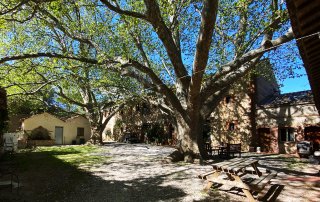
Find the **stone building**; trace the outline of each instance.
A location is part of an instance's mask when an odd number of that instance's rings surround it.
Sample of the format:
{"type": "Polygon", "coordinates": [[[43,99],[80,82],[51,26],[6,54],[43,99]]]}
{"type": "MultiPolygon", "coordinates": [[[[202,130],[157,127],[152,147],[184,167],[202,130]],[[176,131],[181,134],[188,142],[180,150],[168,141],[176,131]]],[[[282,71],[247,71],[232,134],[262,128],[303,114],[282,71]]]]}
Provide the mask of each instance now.
{"type": "MultiPolygon", "coordinates": [[[[243,151],[253,151],[256,147],[260,147],[262,152],[275,153],[296,153],[296,143],[302,140],[310,140],[314,142],[316,149],[319,148],[320,140],[320,117],[314,103],[311,91],[296,92],[285,94],[281,94],[275,77],[272,71],[270,64],[265,63],[268,68],[258,67],[265,70],[260,72],[259,76],[250,75],[239,83],[235,84],[211,115],[204,126],[203,137],[208,140],[210,139],[212,145],[219,145],[223,143],[241,143],[243,151]]],[[[122,141],[126,138],[126,134],[132,134],[141,142],[147,142],[150,130],[153,134],[152,127],[156,124],[161,124],[163,136],[162,140],[167,139],[172,142],[166,142],[174,144],[175,135],[172,121],[168,117],[163,115],[157,107],[143,103],[132,107],[128,107],[113,117],[108,124],[104,134],[104,140],[122,141]]]]}
{"type": "Polygon", "coordinates": [[[103,134],[103,141],[124,141],[128,136],[136,138],[137,142],[154,142],[154,141],[163,143],[169,139],[174,139],[173,127],[170,122],[170,118],[159,110],[156,106],[143,102],[134,106],[128,106],[111,118],[106,127],[103,134]]]}
{"type": "Polygon", "coordinates": [[[257,135],[255,139],[264,152],[281,153],[296,153],[296,143],[303,140],[309,140],[314,142],[314,148],[318,150],[320,142],[320,117],[318,113],[313,99],[313,95],[311,91],[301,91],[303,92],[286,93],[288,94],[276,95],[263,101],[257,108],[256,125],[257,131],[257,135]]]}
{"type": "Polygon", "coordinates": [[[220,104],[220,106],[212,113],[210,121],[211,125],[210,137],[213,145],[224,143],[241,143],[243,151],[248,151],[257,147],[261,148],[262,152],[277,153],[296,153],[296,143],[303,140],[310,140],[314,142],[315,149],[319,149],[320,139],[320,118],[315,105],[311,91],[306,91],[283,94],[280,94],[275,80],[266,79],[263,77],[257,77],[249,82],[244,82],[235,86],[220,104]]]}

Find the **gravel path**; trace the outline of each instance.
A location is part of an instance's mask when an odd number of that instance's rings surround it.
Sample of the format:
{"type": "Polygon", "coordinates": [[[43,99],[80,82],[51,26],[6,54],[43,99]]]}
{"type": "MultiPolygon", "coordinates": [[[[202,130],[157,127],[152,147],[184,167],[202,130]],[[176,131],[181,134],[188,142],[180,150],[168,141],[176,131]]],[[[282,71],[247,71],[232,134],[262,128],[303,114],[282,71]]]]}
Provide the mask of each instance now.
{"type": "MultiPolygon", "coordinates": [[[[113,144],[111,145],[104,146],[104,155],[112,157],[110,162],[108,164],[89,170],[95,175],[105,181],[109,182],[112,186],[109,187],[107,201],[200,201],[205,199],[206,195],[201,192],[204,185],[203,181],[195,177],[200,173],[206,172],[211,167],[192,164],[179,163],[175,164],[168,164],[162,160],[175,150],[169,147],[144,145],[142,144],[113,144]]],[[[105,194],[100,192],[101,196],[105,194]]]]}
{"type": "MultiPolygon", "coordinates": [[[[175,150],[169,147],[140,144],[126,144],[114,143],[101,146],[101,150],[90,155],[107,157],[103,164],[91,164],[87,167],[77,168],[58,160],[54,156],[45,158],[51,158],[49,162],[58,164],[59,170],[51,169],[46,164],[46,169],[42,169],[40,163],[39,167],[22,172],[19,175],[22,186],[19,194],[9,191],[5,192],[0,190],[0,201],[31,202],[43,201],[66,202],[139,202],[180,201],[184,202],[201,201],[247,201],[242,191],[228,187],[224,185],[216,189],[211,189],[209,193],[202,193],[206,182],[197,178],[199,174],[211,171],[210,163],[221,161],[221,159],[210,160],[206,165],[190,164],[182,162],[176,163],[167,163],[163,159],[175,150]]],[[[307,159],[299,159],[284,155],[279,155],[244,153],[242,158],[254,158],[259,159],[259,168],[262,172],[266,169],[275,170],[278,174],[265,189],[262,195],[264,201],[302,202],[307,201],[320,201],[320,177],[316,175],[320,169],[320,165],[309,164],[307,159]]],[[[35,153],[38,159],[42,155],[35,153]]]]}
{"type": "MultiPolygon", "coordinates": [[[[202,192],[205,182],[197,178],[198,173],[206,173],[212,169],[209,165],[205,165],[181,163],[166,163],[162,160],[174,150],[170,147],[143,145],[145,144],[110,144],[103,147],[103,155],[112,157],[108,164],[89,169],[95,176],[103,182],[99,188],[94,191],[95,195],[93,196],[92,201],[247,201],[243,194],[240,190],[222,191],[211,191],[208,195],[202,192]]],[[[284,156],[279,158],[279,155],[266,155],[244,154],[244,158],[258,158],[262,170],[267,169],[276,170],[278,175],[267,188],[268,192],[264,192],[264,201],[319,201],[320,197],[320,178],[315,175],[320,169],[319,165],[307,164],[297,158],[297,162],[293,162],[284,156]],[[289,169],[290,166],[294,168],[289,169]]]]}

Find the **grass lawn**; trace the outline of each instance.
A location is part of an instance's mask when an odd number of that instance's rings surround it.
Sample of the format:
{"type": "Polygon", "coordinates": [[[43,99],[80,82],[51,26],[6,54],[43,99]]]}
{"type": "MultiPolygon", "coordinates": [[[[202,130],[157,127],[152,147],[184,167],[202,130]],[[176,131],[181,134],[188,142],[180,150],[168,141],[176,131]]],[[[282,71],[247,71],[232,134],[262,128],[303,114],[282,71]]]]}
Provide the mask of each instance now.
{"type": "Polygon", "coordinates": [[[6,166],[13,168],[15,173],[17,173],[22,184],[21,193],[18,195],[11,193],[10,189],[4,190],[0,190],[1,194],[0,201],[64,201],[67,195],[80,191],[86,188],[86,184],[94,177],[87,172],[91,168],[97,165],[107,163],[110,158],[103,155],[95,155],[95,152],[99,152],[100,148],[96,146],[66,146],[38,147],[33,150],[22,150],[12,156],[7,155],[2,158],[0,166],[6,166]]]}

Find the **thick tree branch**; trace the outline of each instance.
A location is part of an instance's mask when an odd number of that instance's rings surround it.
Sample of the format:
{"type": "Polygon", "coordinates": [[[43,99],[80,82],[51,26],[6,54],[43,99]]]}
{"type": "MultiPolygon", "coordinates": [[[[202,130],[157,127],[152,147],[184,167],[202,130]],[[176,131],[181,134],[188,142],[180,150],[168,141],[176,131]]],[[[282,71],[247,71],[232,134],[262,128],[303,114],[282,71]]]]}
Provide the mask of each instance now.
{"type": "Polygon", "coordinates": [[[81,107],[86,108],[87,106],[87,105],[80,102],[74,100],[69,97],[63,92],[63,88],[61,86],[57,85],[57,86],[59,90],[60,91],[56,93],[61,97],[65,99],[72,104],[74,104],[81,107]]]}
{"type": "Polygon", "coordinates": [[[268,42],[269,46],[265,46],[265,43],[261,45],[261,47],[254,50],[248,52],[241,57],[238,58],[222,66],[223,67],[221,72],[216,73],[213,77],[204,84],[201,91],[201,96],[208,97],[204,95],[209,93],[206,93],[213,90],[211,89],[215,89],[216,83],[218,81],[223,78],[230,73],[231,73],[242,67],[246,63],[251,61],[258,57],[262,56],[264,53],[272,50],[277,48],[279,46],[290,41],[294,38],[293,33],[291,29],[289,29],[287,33],[280,37],[274,40],[272,40],[268,42]]]}
{"type": "MultiPolygon", "coordinates": [[[[201,21],[200,30],[196,46],[196,50],[194,59],[193,68],[193,73],[190,86],[190,97],[191,103],[194,103],[193,100],[198,98],[198,95],[200,91],[204,71],[207,65],[209,54],[210,47],[211,43],[216,20],[217,13],[218,7],[218,0],[205,0],[204,3],[201,15],[201,21]]],[[[193,107],[195,106],[190,106],[193,107]]]]}
{"type": "Polygon", "coordinates": [[[58,80],[56,79],[54,80],[52,80],[45,82],[40,86],[34,90],[30,91],[25,90],[22,86],[16,83],[15,85],[17,86],[25,92],[10,94],[7,95],[8,97],[20,95],[33,95],[41,91],[41,89],[42,89],[47,86],[47,85],[52,83],[58,80]]]}
{"type": "Polygon", "coordinates": [[[22,1],[11,8],[7,8],[5,11],[5,9],[0,11],[0,16],[3,15],[10,13],[19,9],[29,1],[26,0],[24,0],[22,1]]]}
{"type": "Polygon", "coordinates": [[[112,108],[112,112],[109,114],[108,115],[105,119],[102,124],[102,128],[104,129],[112,117],[118,112],[122,109],[123,109],[124,105],[125,104],[120,104],[120,105],[116,107],[113,109],[112,108]]]}
{"type": "Polygon", "coordinates": [[[150,104],[155,106],[165,113],[169,115],[173,115],[174,113],[174,111],[173,111],[171,106],[168,106],[168,104],[164,102],[166,101],[163,99],[158,98],[157,100],[156,100],[152,98],[147,98],[149,99],[145,100],[146,102],[150,103],[150,104]]]}
{"type": "Polygon", "coordinates": [[[2,64],[6,62],[20,60],[25,59],[38,58],[43,57],[52,58],[69,59],[87,63],[92,64],[98,64],[98,61],[95,59],[83,57],[77,57],[69,55],[65,55],[57,53],[40,52],[38,53],[30,54],[26,54],[11,56],[0,58],[0,64],[2,64]]]}
{"type": "Polygon", "coordinates": [[[119,14],[128,16],[136,18],[143,19],[145,20],[146,18],[147,17],[143,14],[137,12],[125,10],[122,9],[118,6],[116,6],[111,3],[107,0],[100,0],[101,2],[111,10],[119,14]]]}
{"type": "Polygon", "coordinates": [[[228,86],[225,86],[220,89],[220,90],[215,92],[210,95],[204,103],[201,109],[200,113],[203,118],[206,119],[210,116],[214,109],[218,106],[220,102],[230,89],[232,87],[228,86]]]}
{"type": "Polygon", "coordinates": [[[135,68],[141,72],[144,73],[149,76],[153,83],[156,88],[156,91],[161,92],[166,98],[171,105],[177,109],[177,110],[181,115],[184,119],[188,120],[188,117],[179,100],[177,97],[170,88],[161,81],[161,80],[152,70],[138,62],[133,60],[131,60],[127,63],[125,63],[121,66],[124,68],[125,67],[130,67],[130,66],[135,68]]]}
{"type": "Polygon", "coordinates": [[[153,84],[150,79],[148,79],[144,76],[143,75],[136,72],[132,70],[127,69],[123,69],[122,71],[121,69],[121,75],[132,78],[136,80],[141,83],[144,88],[147,89],[148,89],[152,91],[158,92],[158,90],[156,86],[156,85],[153,84]]]}
{"type": "Polygon", "coordinates": [[[239,79],[237,78],[241,78],[245,75],[253,68],[254,68],[259,61],[263,54],[260,54],[250,61],[245,64],[244,64],[236,70],[230,72],[222,77],[217,81],[216,81],[214,86],[207,90],[202,92],[201,97],[204,108],[212,107],[211,106],[213,101],[210,101],[214,98],[211,96],[216,94],[216,92],[221,92],[221,89],[226,89],[224,88],[230,89],[230,87],[239,79]]]}
{"type": "Polygon", "coordinates": [[[135,35],[134,33],[131,33],[131,35],[136,46],[140,52],[141,55],[144,61],[146,67],[147,66],[149,68],[151,68],[150,62],[147,56],[145,51],[144,50],[143,45],[142,45],[140,37],[135,35]]]}
{"type": "Polygon", "coordinates": [[[172,32],[170,30],[166,25],[161,15],[161,12],[158,3],[154,0],[144,0],[147,9],[146,16],[147,14],[147,19],[151,24],[165,47],[176,74],[178,82],[181,81],[182,85],[186,90],[189,84],[189,77],[186,69],[183,63],[180,50],[176,44],[173,38],[172,32]]]}

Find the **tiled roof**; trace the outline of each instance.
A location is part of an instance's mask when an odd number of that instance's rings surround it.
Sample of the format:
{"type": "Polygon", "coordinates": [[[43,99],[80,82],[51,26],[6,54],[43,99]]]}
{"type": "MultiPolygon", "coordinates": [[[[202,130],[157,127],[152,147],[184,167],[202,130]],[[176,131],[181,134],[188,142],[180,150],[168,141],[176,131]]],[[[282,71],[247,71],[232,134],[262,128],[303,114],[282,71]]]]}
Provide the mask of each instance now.
{"type": "Polygon", "coordinates": [[[264,100],[260,103],[260,106],[272,106],[297,104],[308,103],[314,103],[312,91],[310,90],[306,91],[304,91],[289,93],[276,95],[272,97],[270,97],[264,100]]]}

